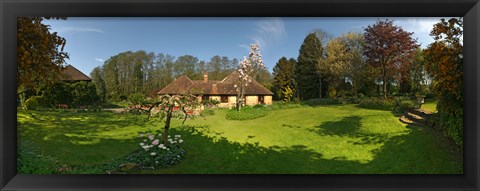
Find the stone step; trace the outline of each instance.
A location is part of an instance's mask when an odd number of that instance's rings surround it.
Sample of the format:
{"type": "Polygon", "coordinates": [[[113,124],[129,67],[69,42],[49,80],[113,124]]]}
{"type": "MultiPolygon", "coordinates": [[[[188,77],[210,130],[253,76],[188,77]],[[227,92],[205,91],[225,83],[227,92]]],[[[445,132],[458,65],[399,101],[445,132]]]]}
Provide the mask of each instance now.
{"type": "Polygon", "coordinates": [[[410,110],[409,113],[412,113],[416,115],[420,116],[424,118],[428,118],[428,117],[430,113],[427,113],[426,111],[419,109],[412,109],[414,110],[410,110]]]}
{"type": "Polygon", "coordinates": [[[404,114],[405,117],[411,119],[409,120],[416,121],[414,120],[419,121],[425,121],[425,118],[423,116],[417,115],[413,113],[407,112],[408,113],[404,114]]]}
{"type": "Polygon", "coordinates": [[[425,124],[415,120],[411,120],[405,117],[406,116],[402,116],[399,118],[400,122],[411,125],[422,126],[426,125],[425,124]]]}

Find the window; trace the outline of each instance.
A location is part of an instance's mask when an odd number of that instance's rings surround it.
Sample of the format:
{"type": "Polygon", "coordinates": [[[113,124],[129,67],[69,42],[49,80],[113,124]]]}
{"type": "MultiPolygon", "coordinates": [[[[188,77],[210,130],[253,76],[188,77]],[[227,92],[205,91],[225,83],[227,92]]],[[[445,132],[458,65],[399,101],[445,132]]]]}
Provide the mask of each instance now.
{"type": "Polygon", "coordinates": [[[228,96],[221,96],[221,103],[228,103],[228,96]]]}
{"type": "Polygon", "coordinates": [[[203,95],[202,97],[202,101],[206,101],[209,100],[209,96],[207,95],[203,95]]]}

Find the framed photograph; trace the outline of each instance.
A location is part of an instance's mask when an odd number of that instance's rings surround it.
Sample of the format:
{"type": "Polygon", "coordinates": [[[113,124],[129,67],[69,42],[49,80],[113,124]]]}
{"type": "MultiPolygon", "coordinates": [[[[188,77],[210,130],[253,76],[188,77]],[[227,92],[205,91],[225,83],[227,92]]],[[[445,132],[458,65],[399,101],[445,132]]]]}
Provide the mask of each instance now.
{"type": "Polygon", "coordinates": [[[370,190],[478,190],[480,186],[479,155],[479,87],[480,5],[478,1],[423,0],[415,2],[391,1],[140,1],[4,1],[0,2],[2,51],[0,111],[0,190],[187,190],[288,190],[370,190]]]}

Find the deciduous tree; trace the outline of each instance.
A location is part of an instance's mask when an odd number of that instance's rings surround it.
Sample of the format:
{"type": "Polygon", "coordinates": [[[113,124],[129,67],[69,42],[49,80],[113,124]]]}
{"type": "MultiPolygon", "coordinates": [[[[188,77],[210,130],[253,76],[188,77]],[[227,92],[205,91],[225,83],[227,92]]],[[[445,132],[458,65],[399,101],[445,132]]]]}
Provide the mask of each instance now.
{"type": "Polygon", "coordinates": [[[463,73],[462,69],[463,63],[463,20],[461,19],[453,18],[448,20],[442,19],[439,23],[435,24],[430,34],[434,39],[436,41],[429,45],[427,49],[424,50],[425,62],[428,73],[432,76],[434,83],[434,91],[438,97],[437,111],[440,116],[442,125],[447,135],[453,138],[457,144],[462,145],[463,141],[463,73]]]}
{"type": "MultiPolygon", "coordinates": [[[[61,73],[61,67],[64,66],[65,60],[69,57],[67,52],[64,51],[64,47],[66,43],[65,38],[61,37],[55,32],[51,33],[50,30],[50,26],[42,23],[43,19],[51,19],[48,17],[44,18],[40,17],[18,17],[17,22],[17,93],[22,93],[26,90],[31,90],[38,91],[42,85],[50,85],[56,82],[61,73]]],[[[66,19],[64,18],[54,18],[57,19],[66,19]]]]}
{"type": "Polygon", "coordinates": [[[401,27],[393,25],[393,21],[387,20],[383,21],[379,20],[373,25],[367,26],[364,33],[365,39],[364,53],[367,58],[369,63],[380,69],[380,76],[383,83],[383,94],[385,99],[387,96],[387,85],[388,81],[395,77],[400,81],[404,76],[404,75],[408,70],[408,68],[414,57],[416,48],[419,48],[416,40],[412,38],[412,33],[405,31],[401,27]]]}
{"type": "Polygon", "coordinates": [[[237,73],[239,77],[239,81],[238,82],[235,86],[237,93],[237,101],[236,106],[238,111],[241,111],[241,107],[245,104],[245,94],[248,87],[248,85],[252,80],[251,74],[255,71],[255,66],[261,67],[259,68],[264,68],[264,66],[261,53],[260,54],[260,49],[258,44],[251,44],[250,47],[251,48],[248,59],[244,56],[244,60],[240,62],[239,68],[237,69],[237,73]]]}

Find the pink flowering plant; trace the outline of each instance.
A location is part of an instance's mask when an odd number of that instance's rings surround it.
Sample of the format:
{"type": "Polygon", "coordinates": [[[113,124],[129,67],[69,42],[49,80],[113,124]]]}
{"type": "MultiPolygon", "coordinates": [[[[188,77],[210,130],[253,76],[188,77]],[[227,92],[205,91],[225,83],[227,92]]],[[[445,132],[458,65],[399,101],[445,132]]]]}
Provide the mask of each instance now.
{"type": "Polygon", "coordinates": [[[180,135],[174,135],[173,137],[167,134],[167,138],[166,142],[169,144],[164,144],[163,137],[161,133],[140,133],[139,136],[140,140],[139,145],[139,150],[136,156],[132,162],[134,162],[140,165],[144,168],[151,168],[155,169],[164,168],[171,166],[178,163],[183,159],[185,154],[185,150],[181,146],[184,141],[180,135]]]}

